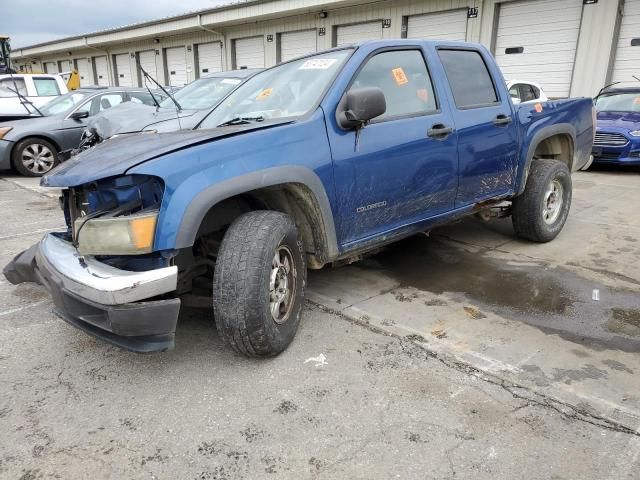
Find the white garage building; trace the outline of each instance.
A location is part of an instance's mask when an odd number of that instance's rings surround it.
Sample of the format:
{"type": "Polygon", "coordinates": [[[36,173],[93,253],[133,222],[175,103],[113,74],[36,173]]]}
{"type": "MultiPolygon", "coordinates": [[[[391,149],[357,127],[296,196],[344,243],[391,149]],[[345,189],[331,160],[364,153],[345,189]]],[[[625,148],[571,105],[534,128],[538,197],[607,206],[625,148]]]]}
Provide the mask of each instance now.
{"type": "Polygon", "coordinates": [[[141,85],[140,65],[162,83],[169,85],[183,85],[205,74],[229,69],[266,67],[315,51],[370,39],[400,38],[464,40],[483,43],[494,53],[507,78],[527,79],[539,82],[551,97],[594,95],[604,84],[614,81],[637,83],[632,75],[640,76],[640,0],[285,0],[244,0],[219,7],[25,47],[13,52],[15,65],[27,70],[36,69],[53,72],[77,68],[82,84],[141,85]]]}

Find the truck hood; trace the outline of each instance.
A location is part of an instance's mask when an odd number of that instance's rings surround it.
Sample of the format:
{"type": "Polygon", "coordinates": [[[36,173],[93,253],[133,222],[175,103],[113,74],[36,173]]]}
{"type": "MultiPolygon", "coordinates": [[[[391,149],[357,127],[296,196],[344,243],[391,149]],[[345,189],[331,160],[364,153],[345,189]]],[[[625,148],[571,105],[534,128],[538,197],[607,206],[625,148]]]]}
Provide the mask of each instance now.
{"type": "Polygon", "coordinates": [[[175,109],[163,108],[158,110],[154,107],[142,104],[138,104],[131,102],[126,102],[114,108],[105,111],[91,119],[88,124],[88,128],[95,128],[98,134],[102,139],[106,139],[118,134],[139,132],[154,124],[170,120],[176,120],[176,118],[185,119],[192,116],[198,110],[183,110],[178,113],[175,109]]]}
{"type": "Polygon", "coordinates": [[[161,133],[149,132],[118,136],[83,152],[55,168],[41,179],[41,186],[48,187],[70,187],[77,186],[104,178],[125,174],[131,168],[166,154],[200,144],[205,143],[232,136],[270,128],[290,122],[289,120],[274,122],[233,126],[210,129],[184,130],[176,132],[161,133]]]}
{"type": "Polygon", "coordinates": [[[631,131],[640,129],[640,112],[597,112],[597,127],[602,128],[613,127],[631,131]]]}

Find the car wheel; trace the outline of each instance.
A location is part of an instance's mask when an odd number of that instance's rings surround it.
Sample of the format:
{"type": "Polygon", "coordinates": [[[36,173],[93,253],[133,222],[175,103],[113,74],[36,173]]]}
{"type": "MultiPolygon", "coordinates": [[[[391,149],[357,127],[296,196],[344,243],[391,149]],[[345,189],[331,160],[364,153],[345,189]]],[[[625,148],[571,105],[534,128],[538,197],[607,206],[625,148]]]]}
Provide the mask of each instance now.
{"type": "Polygon", "coordinates": [[[40,138],[27,138],[17,143],[12,152],[12,160],[14,168],[21,174],[25,176],[36,177],[44,175],[57,165],[59,161],[58,152],[54,145],[48,141],[40,138]]]}
{"type": "Polygon", "coordinates": [[[291,217],[283,213],[270,211],[255,211],[244,214],[235,220],[224,235],[216,261],[213,284],[213,308],[217,331],[224,342],[237,352],[250,357],[274,356],[284,351],[294,338],[301,318],[306,282],[306,269],[304,249],[299,237],[297,228],[291,217]]]}
{"type": "Polygon", "coordinates": [[[553,240],[561,231],[566,221],[570,208],[572,196],[572,185],[570,172],[563,162],[552,159],[537,159],[532,165],[527,180],[524,192],[513,200],[512,211],[512,221],[516,234],[520,237],[536,242],[547,242],[553,240]]]}

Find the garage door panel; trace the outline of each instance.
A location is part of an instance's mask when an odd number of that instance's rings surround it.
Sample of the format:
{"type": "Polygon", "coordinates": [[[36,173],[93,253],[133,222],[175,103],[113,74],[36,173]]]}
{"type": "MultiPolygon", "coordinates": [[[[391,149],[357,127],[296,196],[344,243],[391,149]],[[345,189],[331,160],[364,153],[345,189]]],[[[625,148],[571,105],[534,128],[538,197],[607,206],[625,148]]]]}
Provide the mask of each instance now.
{"type": "Polygon", "coordinates": [[[280,61],[284,62],[297,57],[316,52],[317,50],[317,34],[316,30],[304,30],[306,31],[288,32],[282,32],[279,36],[280,61]]]}
{"type": "Polygon", "coordinates": [[[261,35],[258,37],[240,38],[234,40],[235,49],[235,62],[236,68],[264,68],[265,64],[264,39],[261,35]]]}
{"type": "Polygon", "coordinates": [[[132,78],[131,73],[131,67],[129,59],[130,57],[128,53],[126,54],[121,54],[115,55],[115,62],[116,66],[117,80],[116,84],[119,86],[133,86],[132,78]]]}
{"type": "MultiPolygon", "coordinates": [[[[158,80],[158,75],[156,58],[157,56],[154,50],[148,50],[146,51],[142,51],[138,53],[138,61],[140,66],[155,79],[158,80]]],[[[144,77],[141,73],[141,86],[145,84],[144,81],[144,77]]]]}
{"type": "Polygon", "coordinates": [[[81,87],[92,85],[93,81],[91,73],[91,68],[87,58],[78,58],[75,62],[79,77],[81,87]]]}
{"type": "Polygon", "coordinates": [[[337,26],[336,35],[336,45],[339,46],[348,44],[357,43],[369,40],[376,40],[382,38],[382,22],[378,21],[374,22],[368,22],[359,24],[351,25],[337,26]]]}
{"type": "Polygon", "coordinates": [[[52,74],[59,73],[57,62],[44,62],[45,72],[49,74],[52,74]]]}
{"type": "Polygon", "coordinates": [[[102,86],[106,86],[110,85],[108,65],[107,59],[104,55],[99,57],[94,57],[93,60],[96,78],[95,79],[95,84],[102,86]]]}
{"type": "Polygon", "coordinates": [[[552,97],[564,97],[569,95],[581,19],[582,0],[562,0],[544,1],[528,0],[500,4],[495,50],[495,57],[506,78],[522,78],[540,83],[547,94],[552,97]],[[506,54],[506,48],[523,47],[522,53],[506,54]],[[532,21],[532,19],[544,19],[544,21],[532,21]]]}
{"type": "Polygon", "coordinates": [[[407,18],[407,38],[433,39],[452,40],[465,40],[467,29],[467,14],[466,10],[455,10],[457,11],[437,12],[428,14],[411,16],[407,18]]]}
{"type": "Polygon", "coordinates": [[[221,42],[211,42],[197,45],[198,63],[198,72],[199,76],[205,75],[212,73],[223,71],[222,62],[222,51],[221,42]]]}
{"type": "Polygon", "coordinates": [[[611,78],[611,82],[621,82],[621,85],[628,85],[637,86],[638,82],[632,77],[640,73],[640,46],[631,46],[631,40],[634,38],[640,38],[640,0],[626,0],[620,26],[619,35],[616,47],[614,62],[611,78]]]}
{"type": "Polygon", "coordinates": [[[186,51],[185,47],[173,47],[165,49],[166,66],[167,74],[167,83],[172,86],[184,86],[187,82],[186,51]]]}

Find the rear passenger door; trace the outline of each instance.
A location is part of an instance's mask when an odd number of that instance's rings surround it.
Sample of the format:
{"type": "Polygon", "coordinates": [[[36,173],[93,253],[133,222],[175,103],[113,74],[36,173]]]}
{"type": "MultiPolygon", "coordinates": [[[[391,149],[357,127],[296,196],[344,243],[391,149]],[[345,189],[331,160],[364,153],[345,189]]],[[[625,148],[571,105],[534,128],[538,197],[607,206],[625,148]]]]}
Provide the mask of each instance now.
{"type": "Polygon", "coordinates": [[[329,137],[334,163],[336,194],[339,211],[336,218],[339,241],[346,249],[358,242],[451,210],[457,189],[457,168],[456,138],[450,111],[438,96],[426,63],[423,50],[417,47],[404,47],[378,51],[369,56],[352,79],[347,90],[365,87],[378,87],[384,92],[387,107],[386,113],[374,119],[360,131],[344,130],[337,126],[334,119],[330,120],[329,137]]]}
{"type": "Polygon", "coordinates": [[[512,189],[517,157],[518,133],[515,120],[512,116],[512,108],[506,93],[506,88],[499,89],[495,82],[502,80],[495,65],[478,50],[457,48],[438,48],[438,53],[449,84],[456,128],[458,136],[458,154],[460,173],[459,187],[454,206],[459,207],[508,194],[512,189]]]}

